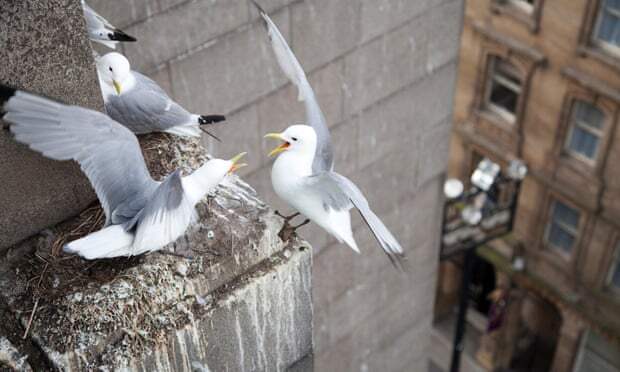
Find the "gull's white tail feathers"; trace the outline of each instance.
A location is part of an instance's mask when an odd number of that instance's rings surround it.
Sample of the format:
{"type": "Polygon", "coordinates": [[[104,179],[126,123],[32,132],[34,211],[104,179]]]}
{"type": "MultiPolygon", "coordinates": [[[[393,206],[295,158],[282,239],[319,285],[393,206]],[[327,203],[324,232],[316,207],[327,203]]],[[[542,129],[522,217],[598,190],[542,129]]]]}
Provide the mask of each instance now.
{"type": "Polygon", "coordinates": [[[134,238],[133,234],[125,231],[121,225],[113,225],[88,235],[80,239],[70,242],[64,246],[64,251],[72,254],[76,254],[88,260],[104,258],[109,258],[125,256],[131,256],[134,238]]]}
{"type": "Polygon", "coordinates": [[[326,214],[329,219],[329,223],[325,226],[326,230],[331,231],[334,236],[342,243],[342,242],[346,243],[349,247],[359,254],[360,252],[359,248],[355,240],[352,232],[350,214],[348,210],[344,210],[338,211],[332,210],[326,214]]]}
{"type": "Polygon", "coordinates": [[[193,137],[201,137],[201,131],[198,125],[191,124],[189,125],[180,125],[169,128],[164,131],[174,135],[180,136],[193,137]]]}

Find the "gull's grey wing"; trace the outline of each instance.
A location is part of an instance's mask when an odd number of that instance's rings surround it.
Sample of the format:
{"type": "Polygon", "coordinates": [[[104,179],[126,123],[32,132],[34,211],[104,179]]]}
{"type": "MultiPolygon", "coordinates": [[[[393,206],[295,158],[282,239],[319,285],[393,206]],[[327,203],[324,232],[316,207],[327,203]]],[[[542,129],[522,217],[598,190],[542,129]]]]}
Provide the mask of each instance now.
{"type": "MultiPolygon", "coordinates": [[[[138,134],[162,131],[165,131],[175,126],[186,125],[190,124],[192,120],[192,114],[175,102],[153,81],[147,77],[139,73],[131,71],[136,79],[136,84],[134,88],[120,96],[110,96],[105,105],[106,111],[110,117],[129,128],[133,132],[138,134]]],[[[199,136],[200,132],[196,126],[196,131],[199,136]]]]}
{"type": "Polygon", "coordinates": [[[253,0],[250,1],[257,7],[267,29],[270,40],[277,60],[281,68],[290,81],[297,86],[299,93],[298,99],[305,102],[307,124],[314,128],[317,134],[317,147],[313,167],[313,172],[330,171],[333,169],[333,152],[330,135],[325,118],[318,103],[313,90],[302,67],[281,33],[275,24],[263,9],[253,0]]]}
{"type": "Polygon", "coordinates": [[[162,247],[166,244],[174,241],[184,233],[190,223],[196,220],[197,216],[193,205],[184,192],[182,182],[180,170],[177,170],[166,178],[159,186],[135,220],[136,226],[136,233],[133,245],[134,249],[133,255],[137,255],[149,251],[156,250],[162,247]]]}
{"type": "Polygon", "coordinates": [[[106,224],[124,222],[129,216],[115,213],[127,205],[140,200],[144,200],[159,184],[152,179],[146,167],[139,144],[134,134],[102,113],[80,107],[61,104],[45,98],[21,91],[16,91],[4,105],[4,120],[12,124],[10,128],[15,135],[16,140],[25,144],[49,158],[57,160],[74,160],[78,162],[94,188],[106,214],[106,224]]]}
{"type": "Polygon", "coordinates": [[[351,181],[345,177],[334,172],[321,172],[308,178],[305,185],[308,192],[313,193],[319,196],[326,210],[330,208],[336,210],[348,210],[354,206],[360,213],[363,219],[390,260],[395,267],[402,269],[402,264],[400,261],[404,256],[402,248],[397,240],[379,218],[371,209],[365,197],[356,185],[351,181]]]}

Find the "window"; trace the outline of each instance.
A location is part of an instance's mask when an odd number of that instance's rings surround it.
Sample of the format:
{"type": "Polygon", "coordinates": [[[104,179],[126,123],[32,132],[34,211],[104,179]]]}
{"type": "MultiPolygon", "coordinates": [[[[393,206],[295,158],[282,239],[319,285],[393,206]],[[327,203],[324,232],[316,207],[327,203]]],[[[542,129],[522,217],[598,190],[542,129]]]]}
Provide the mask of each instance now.
{"type": "Polygon", "coordinates": [[[583,101],[576,101],[571,114],[571,119],[569,134],[564,148],[571,154],[583,159],[591,161],[596,159],[597,154],[602,135],[605,116],[602,111],[591,104],[583,101]]]}
{"type": "Polygon", "coordinates": [[[499,115],[506,120],[514,123],[521,92],[521,82],[520,75],[514,66],[498,58],[493,58],[491,62],[489,78],[487,85],[487,94],[486,105],[488,109],[499,115]]]}
{"type": "Polygon", "coordinates": [[[595,43],[605,50],[620,55],[620,0],[601,0],[601,3],[596,23],[594,28],[593,37],[595,43]]]}
{"type": "Polygon", "coordinates": [[[620,291],[620,242],[616,245],[616,250],[613,261],[610,268],[608,279],[608,286],[620,291]]]}
{"type": "Polygon", "coordinates": [[[529,14],[533,13],[535,6],[535,0],[508,0],[509,3],[513,5],[517,8],[529,14]]]}
{"type": "Polygon", "coordinates": [[[570,254],[573,248],[577,236],[580,217],[580,212],[558,201],[555,201],[552,206],[552,211],[546,233],[546,241],[555,248],[566,254],[570,254]]]}
{"type": "Polygon", "coordinates": [[[620,351],[613,345],[596,333],[590,330],[583,337],[581,344],[581,349],[575,365],[574,372],[616,372],[620,371],[620,351]]]}

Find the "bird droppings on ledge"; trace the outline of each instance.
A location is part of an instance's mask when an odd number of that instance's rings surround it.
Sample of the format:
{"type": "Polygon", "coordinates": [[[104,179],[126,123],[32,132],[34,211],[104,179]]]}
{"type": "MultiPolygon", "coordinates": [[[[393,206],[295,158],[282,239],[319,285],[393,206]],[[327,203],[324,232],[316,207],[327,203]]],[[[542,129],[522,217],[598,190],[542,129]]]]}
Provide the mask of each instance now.
{"type": "Polygon", "coordinates": [[[16,348],[8,339],[4,337],[0,337],[0,370],[4,370],[7,369],[13,371],[28,372],[32,371],[31,366],[27,363],[28,355],[22,355],[16,348]]]}
{"type": "MultiPolygon", "coordinates": [[[[295,240],[286,245],[276,237],[282,222],[257,197],[253,189],[235,176],[219,186],[215,193],[196,206],[200,221],[190,227],[184,236],[164,249],[190,255],[189,259],[162,252],[136,257],[89,261],[63,254],[60,249],[65,242],[98,229],[102,221],[99,206],[93,206],[72,221],[67,221],[9,250],[8,266],[0,266],[0,300],[6,302],[16,320],[15,327],[25,331],[40,347],[55,366],[79,365],[86,368],[100,366],[117,367],[131,364],[135,358],[148,353],[167,342],[170,333],[208,315],[226,294],[247,284],[254,275],[264,274],[292,257],[291,250],[298,250],[299,242],[295,240]],[[33,322],[27,324],[34,309],[33,322]]],[[[202,164],[209,157],[196,140],[175,138],[157,140],[159,135],[150,135],[142,141],[147,162],[162,166],[151,171],[155,177],[164,175],[170,170],[180,166],[186,173],[202,164]]]]}

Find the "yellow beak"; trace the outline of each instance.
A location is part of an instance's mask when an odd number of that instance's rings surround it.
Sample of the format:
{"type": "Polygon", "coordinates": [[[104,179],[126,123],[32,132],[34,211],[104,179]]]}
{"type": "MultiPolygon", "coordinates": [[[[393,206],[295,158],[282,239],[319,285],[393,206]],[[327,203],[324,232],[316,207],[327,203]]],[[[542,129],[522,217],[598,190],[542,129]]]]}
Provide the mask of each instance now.
{"type": "Polygon", "coordinates": [[[115,80],[113,80],[113,85],[118,95],[122,94],[121,93],[122,87],[120,83],[115,80]]]}
{"type": "Polygon", "coordinates": [[[242,163],[238,164],[238,162],[241,158],[247,154],[247,152],[242,152],[231,159],[229,160],[233,163],[232,164],[228,172],[230,174],[234,172],[240,168],[247,166],[247,164],[246,163],[242,163]]]}
{"type": "Polygon", "coordinates": [[[287,150],[290,145],[284,137],[279,133],[269,133],[264,136],[264,138],[269,138],[284,141],[281,145],[273,149],[268,155],[270,157],[274,156],[286,150],[287,150]]]}

